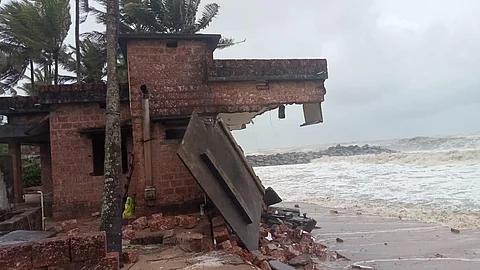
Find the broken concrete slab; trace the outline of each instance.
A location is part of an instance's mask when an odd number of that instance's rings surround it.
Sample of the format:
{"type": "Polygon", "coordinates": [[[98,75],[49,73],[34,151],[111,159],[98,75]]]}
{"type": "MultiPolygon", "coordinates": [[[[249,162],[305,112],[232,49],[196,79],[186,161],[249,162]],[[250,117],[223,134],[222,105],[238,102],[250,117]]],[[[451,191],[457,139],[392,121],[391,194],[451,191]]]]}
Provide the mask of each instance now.
{"type": "Polygon", "coordinates": [[[194,111],[181,144],[177,152],[180,157],[199,184],[213,202],[222,215],[238,236],[248,250],[254,250],[258,249],[258,241],[260,221],[264,192],[264,188],[245,158],[242,151],[235,141],[228,127],[221,119],[198,116],[194,111]]]}
{"type": "Polygon", "coordinates": [[[52,237],[56,235],[56,233],[54,232],[42,231],[32,231],[16,230],[18,231],[13,231],[1,237],[0,238],[0,245],[3,245],[17,243],[35,241],[40,240],[52,237]]]}
{"type": "Polygon", "coordinates": [[[282,202],[282,200],[279,195],[275,192],[273,188],[269,187],[265,190],[265,192],[263,200],[267,206],[269,206],[282,202]]]}

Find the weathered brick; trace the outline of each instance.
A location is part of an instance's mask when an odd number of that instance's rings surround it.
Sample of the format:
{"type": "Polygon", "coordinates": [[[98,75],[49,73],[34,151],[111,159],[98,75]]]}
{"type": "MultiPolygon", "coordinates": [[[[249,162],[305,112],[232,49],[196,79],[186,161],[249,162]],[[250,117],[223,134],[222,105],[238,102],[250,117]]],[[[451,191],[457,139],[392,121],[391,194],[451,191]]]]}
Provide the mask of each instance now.
{"type": "Polygon", "coordinates": [[[225,241],[230,240],[230,236],[228,230],[225,228],[220,227],[216,229],[214,229],[213,236],[217,243],[221,243],[225,241]]]}
{"type": "Polygon", "coordinates": [[[123,250],[123,262],[126,263],[134,263],[138,261],[139,259],[139,254],[138,250],[130,249],[126,249],[128,250],[123,250]]]}
{"type": "Polygon", "coordinates": [[[105,257],[100,258],[96,259],[91,259],[86,261],[78,262],[72,262],[67,264],[55,266],[50,266],[46,269],[51,270],[75,270],[84,269],[107,270],[119,270],[119,258],[118,253],[112,252],[111,253],[107,253],[105,257]]]}
{"type": "Polygon", "coordinates": [[[158,214],[153,214],[152,216],[152,220],[161,220],[163,218],[163,214],[161,213],[156,213],[158,214]]]}
{"type": "Polygon", "coordinates": [[[212,227],[217,227],[221,226],[225,224],[225,221],[223,217],[221,216],[216,216],[212,218],[212,227]]]}
{"type": "Polygon", "coordinates": [[[150,225],[150,229],[152,232],[162,230],[169,230],[174,228],[174,218],[172,217],[163,217],[163,218],[155,220],[152,221],[150,225]]]}
{"type": "Polygon", "coordinates": [[[143,230],[143,229],[147,228],[148,224],[148,221],[146,217],[144,216],[137,218],[136,220],[131,223],[133,224],[131,224],[134,230],[139,231],[143,230]]]}
{"type": "Polygon", "coordinates": [[[197,219],[193,216],[182,216],[179,221],[179,226],[183,228],[190,229],[195,227],[197,219]]]}
{"type": "Polygon", "coordinates": [[[230,240],[227,240],[223,242],[218,245],[222,248],[220,249],[229,250],[233,249],[233,248],[232,244],[230,240]]]}
{"type": "Polygon", "coordinates": [[[70,239],[65,237],[58,237],[54,238],[37,241],[32,244],[32,262],[35,267],[43,267],[64,264],[70,262],[70,239]]]}
{"type": "Polygon", "coordinates": [[[0,265],[3,269],[14,270],[27,270],[32,269],[32,246],[29,244],[25,244],[18,244],[6,245],[0,246],[0,265]]]}
{"type": "Polygon", "coordinates": [[[122,231],[122,239],[129,240],[133,239],[135,236],[135,230],[131,229],[126,229],[122,231]]]}
{"type": "Polygon", "coordinates": [[[106,256],[106,236],[105,232],[93,232],[89,233],[81,234],[71,237],[71,258],[73,262],[77,262],[90,260],[102,258],[106,256]]]}

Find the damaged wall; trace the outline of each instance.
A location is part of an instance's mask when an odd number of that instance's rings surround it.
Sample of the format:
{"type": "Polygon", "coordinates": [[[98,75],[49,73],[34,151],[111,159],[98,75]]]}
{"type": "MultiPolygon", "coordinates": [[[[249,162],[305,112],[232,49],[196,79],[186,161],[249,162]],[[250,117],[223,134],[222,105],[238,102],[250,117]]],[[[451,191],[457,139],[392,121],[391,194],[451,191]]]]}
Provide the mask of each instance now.
{"type": "MultiPolygon", "coordinates": [[[[167,39],[165,35],[147,36],[123,35],[120,42],[127,56],[130,80],[130,104],[134,137],[135,165],[134,178],[136,182],[136,211],[142,215],[145,208],[145,194],[141,191],[150,185],[146,182],[141,109],[142,94],[140,88],[143,84],[148,88],[151,117],[159,116],[164,117],[189,116],[195,108],[204,113],[237,112],[258,112],[281,104],[298,103],[322,103],[325,92],[323,80],[327,77],[326,60],[322,59],[308,60],[213,60],[213,49],[212,44],[218,41],[219,36],[211,35],[195,35],[189,39],[184,36],[179,40],[173,35],[167,39]],[[257,82],[266,79],[270,82],[257,82]]],[[[173,202],[184,203],[203,197],[203,193],[188,170],[176,154],[181,138],[175,140],[167,139],[165,135],[165,126],[153,122],[151,129],[152,140],[153,183],[156,189],[156,201],[152,204],[165,205],[173,202]]]]}
{"type": "MultiPolygon", "coordinates": [[[[103,175],[92,175],[93,171],[93,159],[92,140],[87,136],[80,133],[80,129],[99,127],[104,127],[105,120],[104,118],[105,110],[100,108],[97,103],[87,103],[83,104],[74,104],[56,105],[55,110],[51,113],[50,120],[51,158],[54,203],[53,208],[55,218],[65,217],[66,218],[79,212],[94,212],[99,210],[101,205],[104,181],[103,175]]],[[[130,117],[129,109],[127,104],[122,104],[121,109],[121,113],[122,121],[127,121],[130,117]]]]}

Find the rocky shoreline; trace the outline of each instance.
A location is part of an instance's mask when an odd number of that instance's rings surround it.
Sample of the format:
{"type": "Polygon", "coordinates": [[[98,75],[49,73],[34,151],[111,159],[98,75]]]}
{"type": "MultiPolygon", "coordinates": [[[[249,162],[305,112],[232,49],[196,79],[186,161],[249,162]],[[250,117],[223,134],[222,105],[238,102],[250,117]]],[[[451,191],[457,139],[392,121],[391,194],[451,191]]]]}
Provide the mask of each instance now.
{"type": "Polygon", "coordinates": [[[302,164],[310,163],[312,160],[320,158],[324,156],[349,156],[373,154],[390,153],[396,153],[397,151],[378,146],[371,146],[367,144],[362,146],[356,145],[350,145],[346,146],[338,145],[325,150],[304,152],[299,152],[279,153],[271,155],[250,155],[246,157],[249,162],[253,167],[272,166],[302,164]]]}

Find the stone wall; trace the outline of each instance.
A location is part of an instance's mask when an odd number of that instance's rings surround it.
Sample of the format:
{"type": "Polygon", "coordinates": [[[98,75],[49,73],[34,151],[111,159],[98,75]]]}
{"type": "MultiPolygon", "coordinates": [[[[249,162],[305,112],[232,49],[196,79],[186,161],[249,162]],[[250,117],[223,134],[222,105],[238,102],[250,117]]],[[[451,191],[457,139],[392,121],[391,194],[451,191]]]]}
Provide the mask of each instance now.
{"type": "Polygon", "coordinates": [[[27,269],[46,269],[50,270],[71,269],[86,269],[109,270],[119,269],[119,261],[117,253],[107,253],[106,248],[106,237],[104,232],[96,232],[92,233],[82,234],[70,237],[58,237],[32,242],[4,245],[0,245],[0,261],[1,269],[16,269],[20,270],[27,269]]]}
{"type": "Polygon", "coordinates": [[[354,145],[345,146],[337,145],[338,146],[327,148],[329,149],[313,152],[315,151],[305,152],[293,152],[270,155],[253,155],[247,156],[247,159],[253,167],[286,165],[310,163],[313,159],[317,159],[326,156],[348,156],[372,154],[389,153],[395,153],[396,151],[377,146],[372,146],[366,145],[362,146],[354,145]]]}

